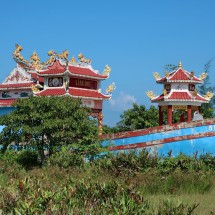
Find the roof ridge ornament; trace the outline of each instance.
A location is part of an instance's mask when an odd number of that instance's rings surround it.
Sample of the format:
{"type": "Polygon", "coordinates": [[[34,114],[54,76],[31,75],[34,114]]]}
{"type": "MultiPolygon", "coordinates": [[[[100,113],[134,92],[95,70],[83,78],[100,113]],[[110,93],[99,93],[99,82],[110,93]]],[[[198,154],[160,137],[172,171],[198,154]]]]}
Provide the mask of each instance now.
{"type": "Polygon", "coordinates": [[[207,76],[207,73],[205,72],[203,72],[199,77],[200,80],[204,80],[207,76]]]}
{"type": "Polygon", "coordinates": [[[111,71],[111,68],[107,65],[109,64],[105,65],[105,67],[102,73],[104,75],[110,76],[109,75],[111,71]]]}
{"type": "Polygon", "coordinates": [[[182,62],[180,61],[178,65],[178,68],[182,68],[182,62]]]}
{"type": "Polygon", "coordinates": [[[214,95],[214,93],[212,92],[207,92],[203,97],[209,100],[211,100],[211,99],[214,95]]]}
{"type": "Polygon", "coordinates": [[[24,59],[24,58],[20,53],[22,50],[23,49],[22,46],[21,46],[18,44],[15,45],[16,48],[13,53],[12,56],[15,61],[15,62],[23,64],[25,64],[23,65],[28,67],[29,65],[28,61],[24,59]]]}
{"type": "Polygon", "coordinates": [[[158,72],[154,72],[153,75],[156,80],[162,79],[161,78],[158,72]]]}
{"type": "Polygon", "coordinates": [[[146,94],[150,99],[154,99],[156,96],[153,91],[147,91],[146,94]]]}
{"type": "Polygon", "coordinates": [[[92,60],[90,59],[85,59],[84,55],[81,53],[79,53],[78,56],[78,58],[82,64],[83,63],[90,64],[92,60]]]}
{"type": "Polygon", "coordinates": [[[106,90],[107,95],[108,94],[111,94],[116,88],[116,86],[114,82],[108,86],[106,90]]]}

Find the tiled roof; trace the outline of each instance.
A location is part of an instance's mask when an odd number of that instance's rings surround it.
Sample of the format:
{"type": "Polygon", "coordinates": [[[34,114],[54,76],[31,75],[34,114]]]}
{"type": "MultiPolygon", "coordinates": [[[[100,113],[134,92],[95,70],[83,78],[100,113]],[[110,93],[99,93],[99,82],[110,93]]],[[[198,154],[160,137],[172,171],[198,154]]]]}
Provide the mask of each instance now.
{"type": "Polygon", "coordinates": [[[89,90],[78,88],[74,88],[70,87],[67,93],[65,89],[66,88],[59,88],[55,87],[57,88],[50,88],[43,90],[38,93],[34,94],[37,96],[59,96],[68,94],[74,97],[87,98],[104,99],[108,99],[111,97],[108,95],[104,95],[96,90],[89,90]]]}
{"type": "Polygon", "coordinates": [[[66,71],[66,67],[60,64],[59,60],[56,60],[54,63],[45,70],[37,73],[40,75],[44,75],[53,74],[61,74],[65,72],[66,71]]]}
{"type": "Polygon", "coordinates": [[[176,70],[171,73],[170,73],[168,77],[164,77],[162,78],[157,80],[158,83],[171,82],[183,82],[198,83],[202,83],[203,81],[195,76],[193,76],[187,71],[181,68],[180,68],[176,70]]]}
{"type": "Polygon", "coordinates": [[[106,79],[108,76],[100,74],[98,74],[94,72],[88,68],[79,67],[75,66],[68,66],[69,71],[73,74],[80,76],[96,77],[102,79],[106,79]]]}
{"type": "MultiPolygon", "coordinates": [[[[72,75],[86,77],[88,77],[100,79],[105,79],[109,77],[106,75],[99,74],[88,68],[81,67],[79,66],[75,66],[69,65],[68,68],[68,70],[71,74],[72,75]]],[[[52,66],[48,67],[49,68],[43,71],[39,72],[38,73],[39,76],[50,75],[59,75],[64,73],[65,71],[66,73],[66,67],[60,64],[59,60],[56,60],[52,66]]]]}
{"type": "Polygon", "coordinates": [[[7,84],[6,83],[0,84],[0,89],[14,89],[18,88],[22,89],[25,88],[26,90],[26,88],[30,89],[32,85],[36,85],[35,84],[34,82],[29,82],[27,83],[21,83],[7,84]]]}
{"type": "Polygon", "coordinates": [[[104,95],[96,90],[89,90],[78,88],[74,88],[70,87],[69,90],[69,94],[74,96],[77,97],[87,97],[91,98],[91,97],[93,98],[108,99],[112,96],[106,95],[104,95]]]}
{"type": "Polygon", "coordinates": [[[44,81],[44,77],[40,76],[38,76],[38,74],[34,72],[28,72],[32,77],[33,79],[38,80],[38,81],[43,83],[44,81]]]}
{"type": "Polygon", "coordinates": [[[17,99],[0,99],[0,107],[10,107],[16,100],[17,99]]]}
{"type": "Polygon", "coordinates": [[[60,96],[66,94],[66,92],[65,88],[49,88],[44,90],[43,90],[35,94],[35,95],[40,96],[60,96]]]}
{"type": "Polygon", "coordinates": [[[173,92],[165,96],[163,94],[154,98],[155,99],[152,99],[153,102],[164,101],[195,101],[208,102],[208,100],[207,99],[203,97],[198,94],[196,96],[192,96],[189,92],[183,91],[179,91],[181,92],[173,92]]]}

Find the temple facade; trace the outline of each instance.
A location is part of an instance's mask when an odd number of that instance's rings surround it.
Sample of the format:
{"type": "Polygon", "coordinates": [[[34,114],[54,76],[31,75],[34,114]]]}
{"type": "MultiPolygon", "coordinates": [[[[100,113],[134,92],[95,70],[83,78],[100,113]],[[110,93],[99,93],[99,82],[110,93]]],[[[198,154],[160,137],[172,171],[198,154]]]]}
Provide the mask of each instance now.
{"type": "Polygon", "coordinates": [[[32,54],[29,61],[25,60],[23,56],[21,55],[22,47],[16,44],[16,48],[13,54],[13,57],[17,64],[16,68],[9,75],[0,86],[0,110],[3,114],[10,111],[12,108],[12,104],[19,98],[27,98],[31,95],[38,96],[70,96],[74,98],[80,98],[83,104],[91,109],[90,115],[98,120],[98,124],[100,132],[102,131],[103,117],[102,111],[103,107],[103,101],[111,98],[111,94],[115,88],[115,84],[111,84],[106,90],[106,94],[101,93],[101,82],[109,77],[111,69],[107,64],[101,74],[92,68],[90,59],[85,59],[83,54],[78,54],[78,60],[77,62],[74,56],[69,62],[68,58],[69,52],[66,50],[59,54],[52,50],[48,52],[49,58],[45,63],[41,63],[39,57],[36,52],[32,54]]]}
{"type": "Polygon", "coordinates": [[[172,126],[172,118],[175,111],[180,110],[184,110],[187,115],[186,117],[188,122],[191,122],[193,113],[196,112],[200,113],[200,108],[203,103],[208,103],[213,96],[213,92],[208,92],[207,94],[202,96],[198,92],[196,85],[198,84],[202,84],[207,75],[206,73],[203,73],[198,77],[195,76],[194,72],[189,72],[182,68],[182,63],[180,62],[177,69],[171,72],[166,71],[164,77],[160,77],[159,73],[153,73],[157,83],[163,85],[163,91],[161,95],[157,96],[151,91],[146,92],[147,96],[150,98],[152,103],[158,103],[159,111],[159,125],[164,125],[163,114],[165,110],[167,113],[167,124],[172,126]]]}

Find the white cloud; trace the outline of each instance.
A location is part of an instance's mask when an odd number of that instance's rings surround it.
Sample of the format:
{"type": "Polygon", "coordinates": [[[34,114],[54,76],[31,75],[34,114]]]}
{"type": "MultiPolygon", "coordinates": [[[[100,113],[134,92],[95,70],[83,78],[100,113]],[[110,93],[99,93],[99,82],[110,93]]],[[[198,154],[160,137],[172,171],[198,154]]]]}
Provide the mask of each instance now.
{"type": "Polygon", "coordinates": [[[119,96],[115,98],[113,98],[109,101],[112,109],[114,110],[121,111],[127,110],[127,109],[132,107],[132,103],[135,103],[136,102],[136,98],[135,97],[124,93],[125,92],[120,92],[119,96]]]}

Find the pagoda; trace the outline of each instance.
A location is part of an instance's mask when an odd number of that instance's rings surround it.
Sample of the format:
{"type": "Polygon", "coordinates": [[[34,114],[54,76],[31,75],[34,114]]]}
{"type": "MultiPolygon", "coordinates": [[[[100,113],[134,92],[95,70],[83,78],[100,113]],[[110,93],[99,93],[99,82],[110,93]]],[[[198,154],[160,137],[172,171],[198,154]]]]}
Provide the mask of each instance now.
{"type": "Polygon", "coordinates": [[[159,125],[164,125],[163,118],[163,112],[166,111],[167,113],[167,124],[172,126],[172,117],[175,110],[184,110],[187,115],[187,121],[191,123],[192,117],[192,112],[197,111],[200,113],[200,108],[203,103],[208,103],[213,96],[213,92],[209,92],[203,96],[199,94],[196,85],[198,84],[202,84],[207,75],[206,73],[203,73],[198,77],[195,76],[194,72],[189,72],[182,68],[182,63],[180,62],[177,68],[171,72],[166,71],[164,77],[160,77],[159,73],[153,73],[157,84],[163,84],[163,91],[161,95],[157,96],[151,91],[146,92],[147,96],[150,98],[152,103],[158,103],[159,111],[159,125]]]}
{"type": "Polygon", "coordinates": [[[17,44],[13,56],[14,60],[17,62],[17,66],[0,86],[0,91],[1,95],[0,100],[0,104],[1,110],[6,107],[9,110],[14,102],[19,98],[27,98],[31,95],[38,96],[70,96],[74,98],[80,98],[83,105],[90,108],[90,115],[98,120],[98,124],[100,132],[102,131],[103,117],[102,111],[103,107],[103,101],[111,98],[111,94],[115,88],[115,84],[111,84],[106,90],[106,94],[101,93],[101,82],[109,77],[111,69],[107,64],[101,74],[92,68],[90,59],[85,59],[83,54],[78,54],[78,61],[73,57],[69,62],[68,58],[69,52],[66,50],[59,54],[52,50],[48,52],[49,58],[45,63],[41,63],[39,57],[36,52],[32,54],[29,61],[25,60],[21,55],[22,47],[17,44]]]}

